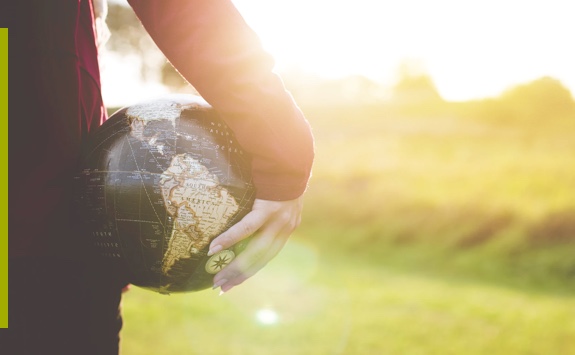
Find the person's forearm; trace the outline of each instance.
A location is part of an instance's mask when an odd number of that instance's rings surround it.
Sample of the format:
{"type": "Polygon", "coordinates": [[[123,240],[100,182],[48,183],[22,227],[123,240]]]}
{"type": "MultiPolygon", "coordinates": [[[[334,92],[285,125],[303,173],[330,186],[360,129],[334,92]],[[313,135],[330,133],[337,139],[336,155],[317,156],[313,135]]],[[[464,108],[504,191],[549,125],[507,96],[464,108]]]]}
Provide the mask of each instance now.
{"type": "Polygon", "coordinates": [[[256,34],[250,29],[230,0],[166,0],[160,1],[128,0],[132,7],[158,46],[174,66],[219,113],[234,132],[239,143],[252,157],[253,179],[257,189],[257,197],[266,200],[289,200],[299,197],[305,190],[310,176],[314,153],[311,130],[303,115],[285,88],[280,78],[272,72],[274,61],[263,49],[256,34]]]}

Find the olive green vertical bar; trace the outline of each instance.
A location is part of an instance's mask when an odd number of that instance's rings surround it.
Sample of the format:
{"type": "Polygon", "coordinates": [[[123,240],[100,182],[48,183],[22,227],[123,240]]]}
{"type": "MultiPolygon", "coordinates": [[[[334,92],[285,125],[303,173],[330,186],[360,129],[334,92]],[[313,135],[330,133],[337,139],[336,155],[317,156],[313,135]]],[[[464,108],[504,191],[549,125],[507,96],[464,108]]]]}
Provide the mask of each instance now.
{"type": "Polygon", "coordinates": [[[8,28],[0,28],[0,164],[1,168],[0,179],[0,259],[0,328],[8,328],[8,28]]]}

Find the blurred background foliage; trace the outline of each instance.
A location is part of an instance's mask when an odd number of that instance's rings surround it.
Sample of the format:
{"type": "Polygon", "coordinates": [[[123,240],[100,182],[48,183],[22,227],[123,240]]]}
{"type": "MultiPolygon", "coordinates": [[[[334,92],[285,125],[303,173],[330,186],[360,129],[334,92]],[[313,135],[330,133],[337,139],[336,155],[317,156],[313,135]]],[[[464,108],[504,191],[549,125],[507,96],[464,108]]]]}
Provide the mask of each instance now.
{"type": "MultiPolygon", "coordinates": [[[[123,346],[127,354],[222,354],[575,354],[575,299],[575,104],[572,93],[554,78],[544,77],[509,89],[497,97],[461,102],[448,102],[440,96],[430,76],[405,64],[399,68],[395,86],[385,87],[360,75],[341,79],[324,79],[295,71],[284,73],[285,83],[313,126],[317,149],[316,164],[306,199],[303,223],[279,258],[244,286],[219,299],[203,294],[165,298],[135,289],[127,293],[124,305],[126,318],[123,346]],[[253,321],[252,316],[263,306],[273,308],[282,321],[267,325],[253,321]]],[[[157,51],[129,8],[112,4],[108,22],[113,35],[106,48],[123,56],[140,55],[142,78],[159,78],[172,92],[187,91],[190,87],[157,51]]]]}

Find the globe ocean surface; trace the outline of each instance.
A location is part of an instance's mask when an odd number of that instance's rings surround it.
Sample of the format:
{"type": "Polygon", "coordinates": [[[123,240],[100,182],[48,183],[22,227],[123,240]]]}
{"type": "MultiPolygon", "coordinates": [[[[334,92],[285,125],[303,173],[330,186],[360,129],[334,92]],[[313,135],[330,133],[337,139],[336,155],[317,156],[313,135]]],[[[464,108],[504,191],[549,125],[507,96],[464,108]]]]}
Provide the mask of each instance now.
{"type": "Polygon", "coordinates": [[[250,211],[255,197],[255,190],[251,181],[250,159],[237,143],[233,133],[206,102],[195,96],[173,96],[126,107],[113,114],[91,137],[83,159],[81,172],[76,178],[76,197],[87,234],[92,245],[102,257],[124,266],[132,284],[163,293],[195,291],[210,287],[214,275],[230,263],[245,245],[241,243],[208,258],[207,253],[211,241],[238,221],[250,211]]]}

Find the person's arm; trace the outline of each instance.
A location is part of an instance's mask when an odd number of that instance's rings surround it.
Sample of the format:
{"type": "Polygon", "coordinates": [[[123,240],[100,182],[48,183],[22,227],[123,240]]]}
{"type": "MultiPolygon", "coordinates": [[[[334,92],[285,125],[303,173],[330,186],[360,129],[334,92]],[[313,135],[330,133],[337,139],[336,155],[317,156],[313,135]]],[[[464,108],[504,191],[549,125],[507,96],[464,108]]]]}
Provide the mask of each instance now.
{"type": "Polygon", "coordinates": [[[228,247],[253,234],[254,237],[245,251],[214,278],[214,284],[225,291],[242,282],[260,269],[280,251],[289,236],[299,223],[301,217],[302,197],[310,177],[314,154],[312,133],[308,123],[277,75],[273,73],[273,59],[263,49],[257,36],[245,22],[230,0],[128,0],[148,32],[172,64],[218,112],[234,132],[239,143],[252,157],[252,175],[256,190],[256,200],[252,211],[240,222],[212,241],[211,252],[228,247]]]}

